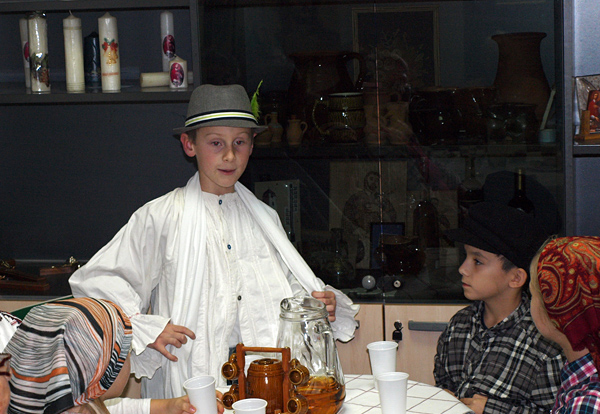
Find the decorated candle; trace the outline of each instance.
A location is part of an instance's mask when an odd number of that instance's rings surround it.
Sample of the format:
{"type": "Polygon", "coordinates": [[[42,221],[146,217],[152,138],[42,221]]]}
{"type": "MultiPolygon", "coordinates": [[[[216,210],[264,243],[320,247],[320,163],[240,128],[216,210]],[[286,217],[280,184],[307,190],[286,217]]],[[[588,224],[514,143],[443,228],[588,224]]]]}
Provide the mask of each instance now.
{"type": "Polygon", "coordinates": [[[160,14],[161,28],[162,56],[162,66],[164,72],[168,72],[170,68],[170,61],[174,59],[176,55],[175,39],[173,18],[173,14],[169,11],[165,11],[160,14]]]}
{"type": "Polygon", "coordinates": [[[47,28],[46,18],[43,12],[36,11],[28,16],[28,34],[30,61],[31,89],[34,92],[49,92],[50,88],[48,58],[48,51],[47,28]]]}
{"type": "MultiPolygon", "coordinates": [[[[169,86],[170,82],[170,72],[148,72],[146,73],[140,73],[140,85],[142,88],[157,87],[164,87],[169,86]]],[[[187,78],[188,84],[193,83],[193,72],[189,71],[187,73],[187,78]]]]}
{"type": "Polygon", "coordinates": [[[68,92],[81,92],[85,91],[85,80],[83,54],[83,46],[82,37],[81,20],[71,14],[63,20],[63,28],[65,53],[66,87],[68,92]]]}
{"type": "Polygon", "coordinates": [[[169,87],[173,89],[188,88],[187,69],[187,62],[177,56],[170,62],[170,80],[169,87]]]}
{"type": "Polygon", "coordinates": [[[101,66],[102,88],[102,92],[119,92],[121,87],[120,62],[117,23],[117,19],[106,12],[103,16],[98,19],[99,34],[99,38],[101,50],[101,66]]]}
{"type": "Polygon", "coordinates": [[[31,87],[31,79],[29,59],[29,54],[28,31],[28,21],[26,18],[22,18],[19,20],[21,43],[21,52],[23,60],[26,87],[29,88],[31,87]]]}
{"type": "Polygon", "coordinates": [[[96,89],[101,87],[101,71],[99,37],[98,33],[94,31],[84,38],[84,60],[85,82],[88,88],[96,89]]]}

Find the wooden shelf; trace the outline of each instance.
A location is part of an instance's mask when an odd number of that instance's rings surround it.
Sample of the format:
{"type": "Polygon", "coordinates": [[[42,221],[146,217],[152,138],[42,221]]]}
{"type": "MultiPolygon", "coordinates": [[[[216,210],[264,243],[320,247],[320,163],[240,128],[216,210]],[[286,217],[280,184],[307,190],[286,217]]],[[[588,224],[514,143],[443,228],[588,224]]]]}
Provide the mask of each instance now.
{"type": "Polygon", "coordinates": [[[600,155],[600,138],[596,139],[589,139],[585,141],[575,141],[573,147],[573,154],[576,156],[596,156],[600,155]]]}
{"type": "Polygon", "coordinates": [[[88,90],[84,93],[75,93],[67,92],[65,83],[51,83],[51,93],[35,93],[25,88],[24,83],[18,83],[0,84],[0,105],[31,105],[54,104],[125,103],[151,103],[155,102],[172,103],[188,103],[193,89],[193,84],[184,90],[174,90],[167,87],[141,88],[138,83],[123,81],[121,92],[111,93],[103,93],[101,89],[88,90]]]}
{"type": "Polygon", "coordinates": [[[0,1],[0,13],[9,12],[18,12],[38,10],[47,11],[89,10],[123,10],[148,9],[189,8],[190,4],[189,0],[170,0],[166,2],[162,0],[63,0],[47,1],[9,0],[0,1]]]}
{"type": "MultiPolygon", "coordinates": [[[[369,3],[362,0],[205,0],[205,7],[217,7],[221,8],[238,7],[254,7],[277,6],[307,6],[350,4],[362,4],[369,3]]],[[[386,1],[377,1],[378,5],[389,3],[389,4],[429,2],[429,0],[388,0],[386,1]]],[[[460,0],[437,0],[443,2],[458,1],[460,0]]],[[[462,0],[465,1],[475,1],[473,0],[462,0]]]]}
{"type": "Polygon", "coordinates": [[[278,146],[254,146],[252,159],[257,160],[284,159],[363,159],[395,159],[418,158],[423,156],[432,157],[446,157],[444,158],[479,156],[490,157],[525,157],[534,156],[539,157],[548,156],[555,157],[559,150],[558,145],[554,144],[536,145],[502,145],[498,144],[442,145],[423,146],[415,143],[408,145],[367,145],[362,143],[348,144],[324,143],[291,147],[285,144],[278,146]]]}

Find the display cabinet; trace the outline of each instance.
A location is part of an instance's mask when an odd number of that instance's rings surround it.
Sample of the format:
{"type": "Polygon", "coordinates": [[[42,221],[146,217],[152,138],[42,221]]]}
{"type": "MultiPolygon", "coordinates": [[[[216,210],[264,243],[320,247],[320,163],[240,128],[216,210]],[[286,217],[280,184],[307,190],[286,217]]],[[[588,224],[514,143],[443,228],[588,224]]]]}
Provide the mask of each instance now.
{"type": "Polygon", "coordinates": [[[7,201],[0,209],[0,253],[7,258],[62,261],[71,255],[85,261],[114,235],[135,209],[151,199],[184,184],[193,171],[172,135],[172,128],[182,125],[191,91],[143,90],[138,87],[140,73],[160,71],[158,44],[160,11],[167,9],[174,11],[182,57],[191,62],[195,83],[240,83],[252,94],[260,84],[261,122],[271,127],[256,137],[251,160],[241,182],[278,211],[289,237],[319,277],[344,290],[357,302],[430,304],[464,301],[457,268],[463,253],[444,236],[444,230],[460,225],[470,205],[484,199],[507,203],[514,197],[518,170],[522,173],[526,196],[535,204],[535,215],[553,232],[564,231],[565,213],[563,131],[564,78],[562,1],[541,0],[389,1],[320,0],[82,1],[0,2],[0,31],[8,46],[0,51],[0,134],[5,162],[0,165],[7,201]],[[107,10],[118,18],[122,57],[123,88],[120,94],[65,93],[61,21],[70,11],[82,18],[84,35],[95,29],[96,19],[107,10]],[[52,93],[34,94],[25,91],[17,20],[31,10],[46,10],[50,28],[52,93]]]}
{"type": "Polygon", "coordinates": [[[269,131],[257,136],[251,162],[242,180],[257,196],[277,209],[288,234],[318,276],[344,290],[357,302],[436,303],[463,299],[458,269],[463,252],[443,235],[445,230],[461,225],[469,206],[484,199],[508,204],[519,187],[533,203],[536,216],[550,234],[564,231],[564,174],[560,103],[562,99],[562,26],[553,1],[513,1],[497,0],[418,2],[296,1],[209,1],[204,2],[202,63],[205,82],[216,83],[240,82],[252,93],[260,83],[262,122],[284,130],[283,136],[269,131]],[[298,124],[305,130],[299,143],[298,124]]]}

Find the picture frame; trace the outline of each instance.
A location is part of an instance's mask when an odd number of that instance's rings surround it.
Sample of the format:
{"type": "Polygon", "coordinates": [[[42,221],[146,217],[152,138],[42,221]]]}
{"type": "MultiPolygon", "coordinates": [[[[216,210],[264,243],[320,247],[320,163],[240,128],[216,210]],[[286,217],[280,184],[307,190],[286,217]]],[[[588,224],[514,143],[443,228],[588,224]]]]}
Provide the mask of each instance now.
{"type": "Polygon", "coordinates": [[[379,245],[381,236],[382,234],[405,235],[405,222],[375,222],[371,224],[371,228],[370,265],[370,269],[381,269],[381,266],[377,259],[376,250],[379,245]]]}
{"type": "Polygon", "coordinates": [[[402,93],[407,82],[413,89],[440,85],[439,20],[438,6],[432,5],[416,6],[396,5],[387,7],[356,7],[352,9],[353,49],[365,57],[367,69],[364,81],[379,85],[387,93],[402,93]]]}
{"type": "Polygon", "coordinates": [[[405,222],[407,207],[407,161],[393,161],[334,161],[330,162],[329,215],[330,229],[341,227],[344,231],[343,236],[349,247],[348,258],[354,264],[356,269],[369,269],[370,264],[371,228],[371,222],[405,222]]]}

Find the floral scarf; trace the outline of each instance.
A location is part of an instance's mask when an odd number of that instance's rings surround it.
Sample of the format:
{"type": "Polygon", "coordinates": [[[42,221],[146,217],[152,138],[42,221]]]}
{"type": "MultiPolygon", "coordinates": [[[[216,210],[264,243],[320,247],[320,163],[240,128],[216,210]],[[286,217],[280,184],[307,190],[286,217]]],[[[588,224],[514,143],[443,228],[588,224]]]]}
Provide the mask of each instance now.
{"type": "Polygon", "coordinates": [[[565,237],[550,241],[543,249],[540,255],[537,268],[539,284],[543,299],[548,315],[561,332],[565,334],[574,350],[578,351],[587,348],[590,352],[597,368],[600,368],[600,237],[565,237]]]}

